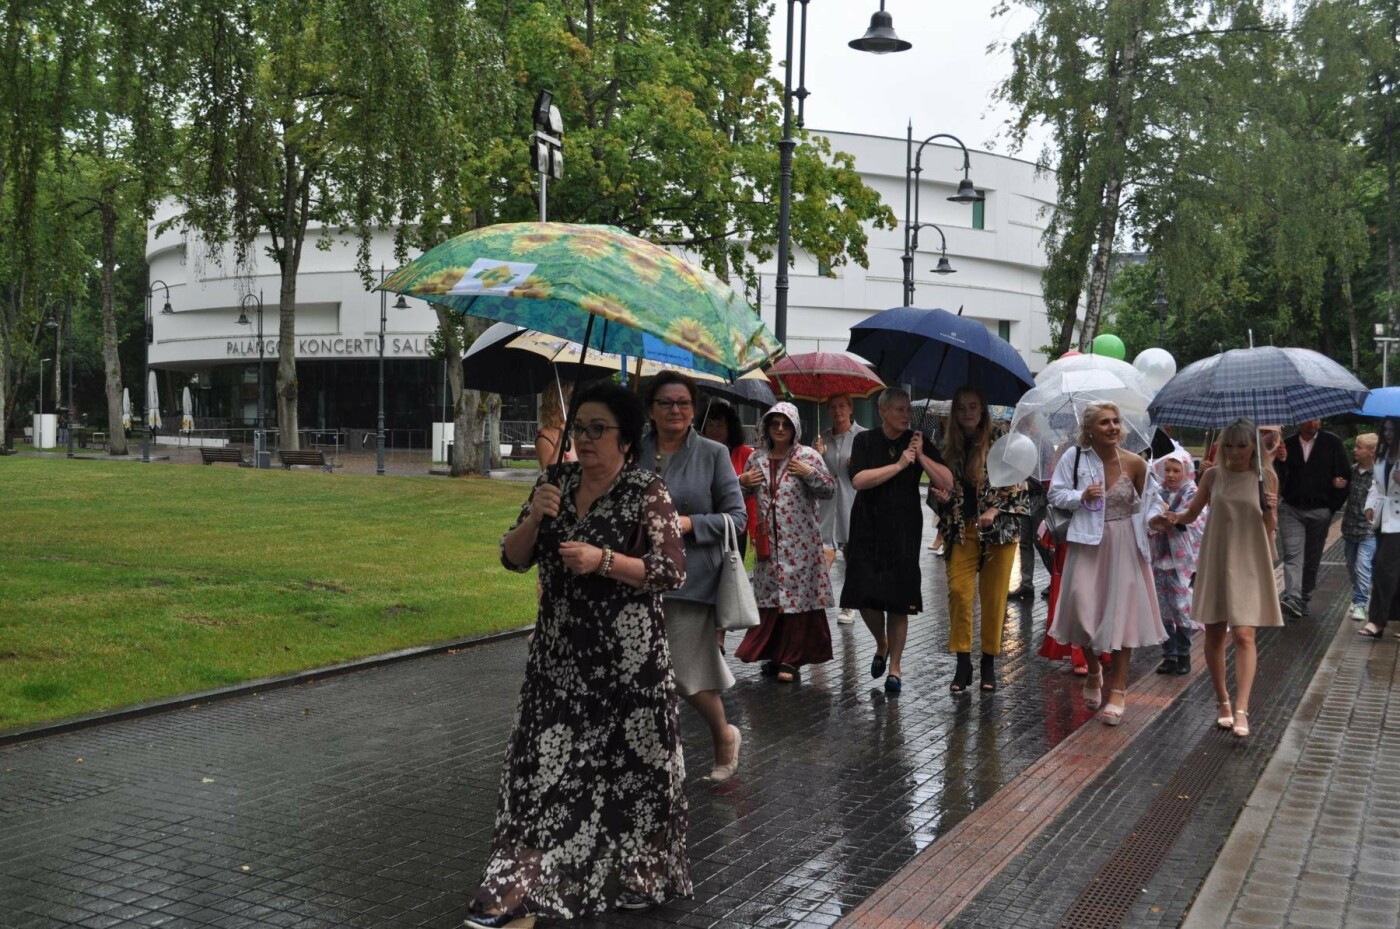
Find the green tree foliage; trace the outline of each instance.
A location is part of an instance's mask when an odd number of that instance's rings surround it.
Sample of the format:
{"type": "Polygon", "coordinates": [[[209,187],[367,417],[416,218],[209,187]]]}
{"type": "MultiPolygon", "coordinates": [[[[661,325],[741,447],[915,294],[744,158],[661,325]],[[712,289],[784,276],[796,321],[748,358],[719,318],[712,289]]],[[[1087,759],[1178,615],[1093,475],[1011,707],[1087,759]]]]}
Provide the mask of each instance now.
{"type": "Polygon", "coordinates": [[[0,283],[0,389],[0,428],[7,429],[16,404],[18,384],[28,381],[38,362],[45,313],[52,301],[52,284],[66,257],[67,231],[43,220],[54,212],[56,199],[55,165],[62,148],[62,131],[71,119],[70,92],[80,25],[74,11],[63,3],[9,2],[4,11],[4,33],[0,43],[0,98],[5,116],[0,122],[0,283]]]}
{"type": "MultiPolygon", "coordinates": [[[[613,224],[660,243],[684,248],[722,278],[756,284],[756,263],[772,258],[777,240],[778,142],[781,136],[781,89],[768,76],[771,62],[766,3],[760,0],[577,0],[568,2],[482,0],[477,7],[502,33],[516,85],[514,134],[500,140],[489,168],[506,181],[491,220],[534,219],[536,178],[526,163],[524,141],[531,131],[530,106],[538,89],[551,89],[565,121],[565,177],[549,187],[549,217],[562,221],[613,224]]],[[[860,179],[850,155],[832,152],[825,140],[808,136],[798,147],[794,162],[792,232],[794,243],[832,266],[866,261],[865,222],[892,228],[894,215],[860,179]]]]}
{"type": "Polygon", "coordinates": [[[1164,282],[1172,318],[1184,325],[1167,328],[1168,348],[1176,332],[1180,361],[1254,341],[1315,346],[1364,370],[1370,358],[1369,323],[1392,299],[1377,289],[1391,268],[1386,231],[1395,216],[1382,163],[1395,138],[1396,21],[1394,3],[1327,0],[1299,5],[1286,20],[1272,5],[1246,0],[1120,2],[1116,0],[1048,0],[1024,3],[1038,13],[1035,26],[1012,45],[1015,67],[999,94],[1024,108],[1013,142],[1037,119],[1049,123],[1057,147],[1042,160],[1058,169],[1059,202],[1047,229],[1046,301],[1058,350],[1090,341],[1108,319],[1114,329],[1154,328],[1156,285],[1145,289],[1137,277],[1164,282]],[[1151,269],[1128,269],[1109,295],[1110,255],[1130,244],[1151,254],[1151,269]]]}
{"type": "Polygon", "coordinates": [[[237,266],[248,267],[257,238],[268,236],[267,254],[280,270],[276,395],[280,444],[284,448],[298,448],[297,393],[294,332],[297,279],[309,228],[352,230],[359,244],[359,266],[368,286],[371,282],[371,230],[400,222],[399,251],[404,251],[410,236],[430,239],[435,228],[468,223],[478,205],[467,196],[482,140],[497,136],[505,70],[498,42],[470,8],[454,0],[246,0],[236,3],[195,0],[187,35],[193,62],[190,78],[183,222],[209,242],[231,241],[237,266]]]}

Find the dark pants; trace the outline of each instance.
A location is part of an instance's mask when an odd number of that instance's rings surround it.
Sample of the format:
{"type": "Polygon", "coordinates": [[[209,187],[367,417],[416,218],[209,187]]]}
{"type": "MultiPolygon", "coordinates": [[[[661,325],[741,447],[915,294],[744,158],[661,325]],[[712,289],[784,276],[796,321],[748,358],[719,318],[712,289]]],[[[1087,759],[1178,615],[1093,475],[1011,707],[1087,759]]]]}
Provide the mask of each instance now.
{"type": "Polygon", "coordinates": [[[1381,533],[1378,538],[1373,567],[1373,575],[1368,620],[1378,629],[1385,629],[1389,621],[1400,621],[1400,533],[1381,533]]]}
{"type": "Polygon", "coordinates": [[[1020,551],[1021,583],[1027,585],[1033,584],[1035,555],[1031,551],[1037,552],[1048,574],[1052,571],[1053,559],[1052,551],[1039,543],[1035,536],[1035,529],[1045,517],[1046,507],[1043,503],[1038,509],[1033,509],[1030,515],[1021,518],[1020,551]]]}
{"type": "Polygon", "coordinates": [[[1167,626],[1167,637],[1162,646],[1164,658],[1172,658],[1189,657],[1191,652],[1191,631],[1188,627],[1177,625],[1167,626]]]}
{"type": "Polygon", "coordinates": [[[1279,535],[1285,582],[1283,595],[1305,605],[1309,600],[1316,585],[1318,571],[1333,513],[1328,507],[1296,508],[1287,503],[1279,503],[1279,535]]]}

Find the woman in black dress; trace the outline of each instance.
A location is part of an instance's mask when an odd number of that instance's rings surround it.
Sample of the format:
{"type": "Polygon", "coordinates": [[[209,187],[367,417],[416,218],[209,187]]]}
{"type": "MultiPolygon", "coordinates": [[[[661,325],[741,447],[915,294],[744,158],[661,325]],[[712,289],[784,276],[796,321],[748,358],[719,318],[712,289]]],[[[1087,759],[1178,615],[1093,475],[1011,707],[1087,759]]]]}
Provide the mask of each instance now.
{"type": "Polygon", "coordinates": [[[629,390],[603,383],[581,394],[572,432],[579,461],[561,466],[557,488],[541,477],[513,528],[501,540],[502,563],[518,572],[538,563],[541,579],[537,630],[530,651],[514,730],[508,744],[492,850],[465,924],[471,928],[532,927],[536,916],[564,919],[647,906],[692,893],[685,839],[687,820],[675,687],[663,621],[662,592],[678,588],[685,580],[685,553],[678,518],[663,482],[653,473],[632,467],[644,423],[640,403],[629,390]]]}
{"type": "Polygon", "coordinates": [[[921,579],[918,564],[923,523],[920,477],[926,473],[935,488],[951,489],[952,474],[942,463],[937,448],[923,435],[910,429],[911,417],[909,395],[898,387],[882,391],[878,403],[881,428],[861,432],[853,442],[849,465],[856,496],[852,506],[845,579],[839,603],[842,609],[858,609],[877,646],[870,670],[873,679],[886,673],[885,690],[898,694],[902,688],[901,658],[906,639],[909,615],[922,612],[921,579]]]}

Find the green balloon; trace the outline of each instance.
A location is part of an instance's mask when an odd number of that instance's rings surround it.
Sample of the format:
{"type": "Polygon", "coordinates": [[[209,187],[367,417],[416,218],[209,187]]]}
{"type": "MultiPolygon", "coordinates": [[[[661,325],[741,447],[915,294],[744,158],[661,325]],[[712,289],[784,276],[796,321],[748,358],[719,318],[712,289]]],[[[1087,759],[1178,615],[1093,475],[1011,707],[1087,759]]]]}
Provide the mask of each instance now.
{"type": "Polygon", "coordinates": [[[1124,343],[1118,336],[1108,333],[1104,333],[1095,337],[1092,343],[1094,354],[1110,357],[1119,360],[1125,360],[1126,351],[1124,343]]]}

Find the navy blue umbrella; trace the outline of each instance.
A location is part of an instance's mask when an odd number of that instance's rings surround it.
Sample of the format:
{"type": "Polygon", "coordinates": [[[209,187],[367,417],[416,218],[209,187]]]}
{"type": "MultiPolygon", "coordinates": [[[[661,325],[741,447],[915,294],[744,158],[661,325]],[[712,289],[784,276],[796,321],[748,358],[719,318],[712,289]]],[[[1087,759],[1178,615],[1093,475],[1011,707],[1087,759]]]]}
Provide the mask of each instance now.
{"type": "Polygon", "coordinates": [[[980,388],[987,403],[1014,406],[1035,380],[1024,360],[1011,344],[990,332],[981,322],[939,309],[900,307],[877,313],[854,326],[847,350],[867,360],[886,384],[910,384],[934,398],[949,399],[957,388],[968,383],[980,388]]]}

